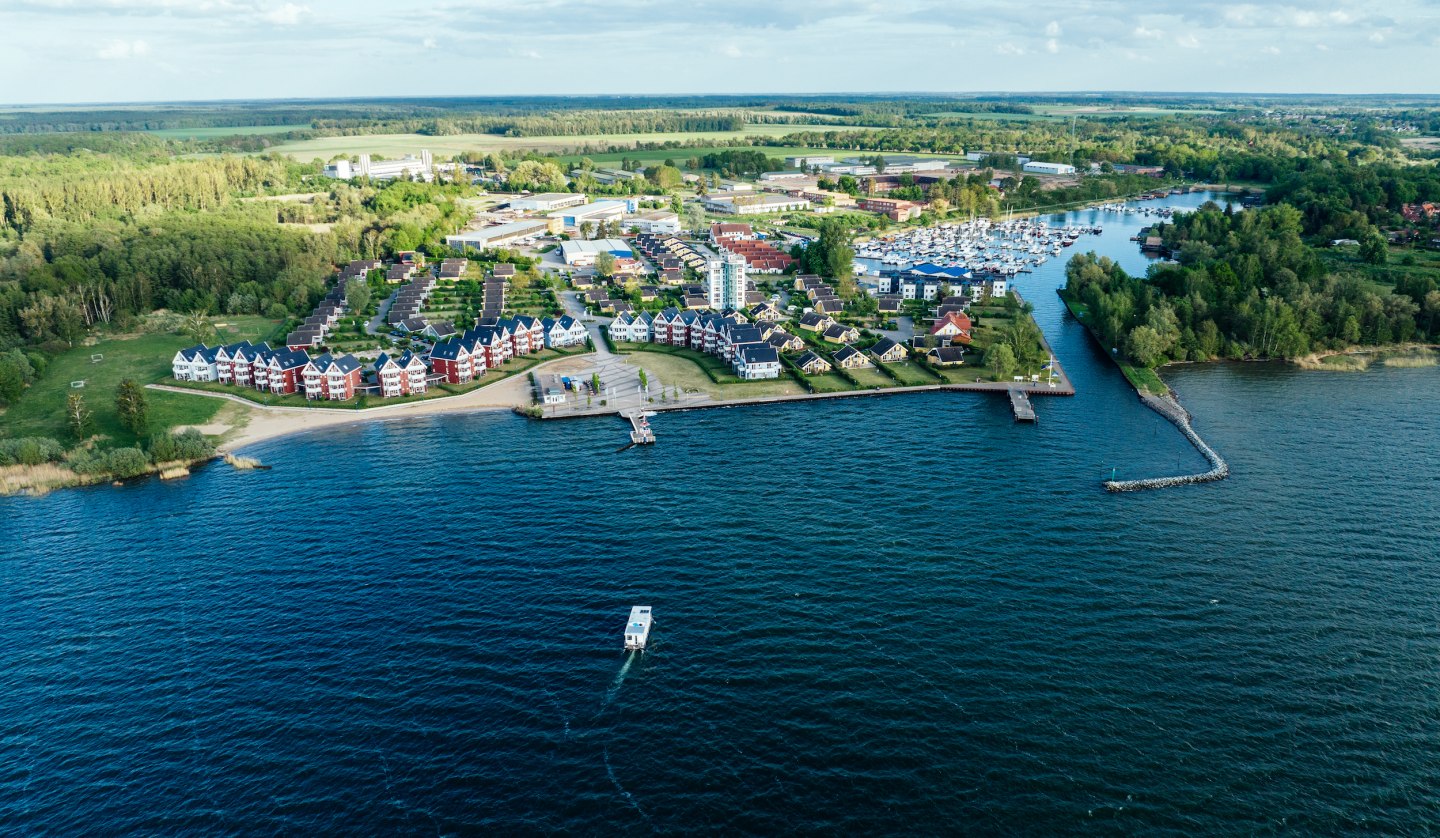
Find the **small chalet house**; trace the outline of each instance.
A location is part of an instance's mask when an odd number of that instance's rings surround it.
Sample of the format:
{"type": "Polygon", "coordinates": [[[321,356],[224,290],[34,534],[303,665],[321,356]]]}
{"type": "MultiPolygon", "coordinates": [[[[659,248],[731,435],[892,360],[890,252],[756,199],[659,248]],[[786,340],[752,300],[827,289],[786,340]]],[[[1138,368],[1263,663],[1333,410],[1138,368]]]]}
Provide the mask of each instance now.
{"type": "Polygon", "coordinates": [[[831,363],[813,351],[807,351],[797,359],[795,363],[805,374],[815,375],[829,373],[832,369],[831,363]]]}
{"type": "Polygon", "coordinates": [[[497,279],[508,280],[512,278],[516,275],[516,268],[514,264],[510,263],[500,263],[495,265],[492,271],[492,276],[497,279]]]}
{"type": "Polygon", "coordinates": [[[908,355],[904,346],[887,337],[881,339],[869,349],[870,353],[882,363],[894,363],[904,360],[908,355]]]}
{"type": "Polygon", "coordinates": [[[738,346],[735,355],[734,367],[738,376],[746,380],[774,379],[779,377],[781,366],[779,356],[774,348],[764,343],[746,343],[738,346]]]}
{"type": "Polygon", "coordinates": [[[902,299],[891,296],[880,296],[877,301],[877,305],[879,313],[886,314],[898,314],[901,310],[902,299]]]}
{"type": "Polygon", "coordinates": [[[423,329],[423,336],[438,340],[444,340],[456,335],[456,329],[452,323],[445,321],[437,321],[432,323],[428,323],[423,329]]]}
{"type": "Polygon", "coordinates": [[[927,356],[935,365],[945,367],[963,365],[966,351],[963,347],[948,346],[935,348],[928,351],[927,356]]]}
{"type": "Polygon", "coordinates": [[[805,342],[800,338],[782,331],[776,330],[767,337],[767,342],[779,351],[783,353],[804,351],[805,342]]]}
{"type": "Polygon", "coordinates": [[[847,345],[834,353],[833,358],[836,365],[845,369],[851,369],[868,368],[873,366],[863,353],[851,346],[847,345]]]}
{"type": "Polygon", "coordinates": [[[379,384],[382,396],[389,398],[407,395],[418,395],[426,392],[427,385],[426,376],[428,371],[426,365],[417,355],[407,350],[396,358],[382,352],[374,363],[377,383],[379,384]]]}
{"type": "Polygon", "coordinates": [[[823,314],[814,312],[810,312],[802,316],[798,322],[800,327],[809,331],[822,333],[835,324],[834,320],[823,314]]]}
{"type": "Polygon", "coordinates": [[[972,323],[968,315],[964,312],[950,311],[936,321],[929,334],[943,338],[947,342],[953,344],[967,344],[971,342],[972,323]]]}
{"type": "Polygon", "coordinates": [[[218,380],[218,372],[216,357],[219,348],[209,348],[202,344],[190,348],[179,350],[172,360],[172,372],[175,379],[181,381],[209,382],[218,380]]]}
{"type": "Polygon", "coordinates": [[[825,329],[821,337],[828,342],[841,343],[849,343],[859,340],[859,331],[853,327],[836,323],[825,329]]]}
{"type": "Polygon", "coordinates": [[[302,376],[306,398],[337,401],[351,399],[361,382],[362,367],[359,361],[350,355],[336,357],[327,353],[311,360],[303,369],[302,376]]]}
{"type": "Polygon", "coordinates": [[[432,368],[436,374],[442,375],[446,383],[459,384],[472,380],[475,376],[475,365],[466,341],[458,339],[452,339],[433,346],[430,357],[432,368]]]}

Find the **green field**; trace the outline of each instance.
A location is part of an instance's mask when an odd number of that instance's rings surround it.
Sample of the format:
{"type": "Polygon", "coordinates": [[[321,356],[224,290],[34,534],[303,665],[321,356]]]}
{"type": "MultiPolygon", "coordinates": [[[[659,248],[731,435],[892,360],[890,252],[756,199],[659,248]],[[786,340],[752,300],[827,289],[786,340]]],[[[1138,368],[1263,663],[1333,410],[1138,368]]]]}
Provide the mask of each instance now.
{"type": "Polygon", "coordinates": [[[284,133],[297,130],[307,130],[312,127],[308,124],[294,124],[292,125],[276,125],[192,128],[158,129],[146,132],[153,135],[170,139],[206,139],[242,135],[259,135],[284,133]]]}
{"type": "MultiPolygon", "coordinates": [[[[436,157],[446,157],[466,151],[485,152],[532,150],[556,153],[572,152],[586,146],[629,146],[639,142],[711,142],[723,145],[727,141],[742,141],[751,137],[781,137],[795,132],[824,126],[786,125],[751,125],[738,132],[694,132],[522,137],[512,137],[484,134],[463,134],[447,136],[428,136],[416,134],[381,134],[322,138],[279,144],[269,149],[303,161],[318,158],[328,160],[338,156],[364,153],[377,154],[393,159],[428,149],[436,157]]],[[[689,150],[676,149],[667,154],[672,155],[694,153],[689,150]]]]}
{"type": "MultiPolygon", "coordinates": [[[[170,382],[174,352],[195,344],[194,339],[175,334],[148,334],[100,340],[96,345],[78,347],[52,359],[46,371],[0,418],[0,432],[9,437],[42,436],[70,442],[70,433],[65,417],[66,399],[72,392],[81,394],[93,414],[96,433],[110,438],[118,446],[136,443],[136,437],[121,426],[114,406],[115,389],[124,378],[132,378],[142,384],[170,382]],[[70,383],[84,380],[85,387],[73,390],[70,383]],[[104,361],[91,362],[92,353],[104,355],[104,361]]],[[[151,430],[163,430],[179,425],[204,424],[212,419],[225,402],[213,399],[195,398],[181,394],[146,390],[151,430]]],[[[268,338],[278,323],[257,317],[227,317],[225,327],[219,328],[221,343],[268,338]]]]}
{"type": "Polygon", "coordinates": [[[887,364],[886,366],[899,380],[905,386],[932,385],[941,383],[924,368],[911,361],[903,361],[898,363],[887,364]]]}
{"type": "Polygon", "coordinates": [[[854,389],[852,385],[837,373],[833,372],[820,375],[804,376],[817,393],[824,393],[850,391],[854,389]]]}

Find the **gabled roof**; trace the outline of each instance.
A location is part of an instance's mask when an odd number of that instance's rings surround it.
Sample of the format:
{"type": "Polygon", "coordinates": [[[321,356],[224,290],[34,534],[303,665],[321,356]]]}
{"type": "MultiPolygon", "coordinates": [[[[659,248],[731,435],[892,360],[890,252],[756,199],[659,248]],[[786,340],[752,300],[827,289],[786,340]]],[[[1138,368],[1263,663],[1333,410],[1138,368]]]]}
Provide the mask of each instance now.
{"type": "Polygon", "coordinates": [[[894,349],[901,346],[889,337],[883,337],[870,347],[870,351],[877,356],[882,356],[890,352],[894,349]]]}
{"type": "Polygon", "coordinates": [[[454,339],[435,344],[431,352],[432,360],[456,361],[463,355],[468,355],[469,351],[465,341],[454,339]]]}
{"type": "Polygon", "coordinates": [[[804,368],[817,361],[828,364],[829,362],[814,351],[806,351],[795,362],[798,367],[804,368]]]}
{"type": "Polygon", "coordinates": [[[745,343],[738,346],[737,353],[744,364],[779,363],[779,357],[776,348],[764,343],[745,343]]]}
{"type": "Polygon", "coordinates": [[[833,357],[837,362],[841,362],[861,353],[852,346],[846,345],[834,353],[833,357]]]}

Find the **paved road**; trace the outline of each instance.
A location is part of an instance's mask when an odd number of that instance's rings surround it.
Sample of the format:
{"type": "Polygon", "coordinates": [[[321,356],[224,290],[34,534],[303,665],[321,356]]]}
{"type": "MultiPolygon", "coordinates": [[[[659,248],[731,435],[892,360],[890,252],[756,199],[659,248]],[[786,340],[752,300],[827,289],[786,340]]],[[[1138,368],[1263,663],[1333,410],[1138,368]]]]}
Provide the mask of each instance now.
{"type": "Polygon", "coordinates": [[[400,289],[398,289],[380,303],[377,309],[377,315],[368,322],[365,327],[366,333],[372,335],[380,334],[382,329],[386,323],[386,318],[391,307],[398,295],[400,289]]]}
{"type": "Polygon", "coordinates": [[[878,330],[878,332],[900,343],[908,343],[911,338],[915,333],[915,326],[912,318],[908,316],[900,316],[895,318],[897,323],[897,328],[894,330],[878,330]]]}

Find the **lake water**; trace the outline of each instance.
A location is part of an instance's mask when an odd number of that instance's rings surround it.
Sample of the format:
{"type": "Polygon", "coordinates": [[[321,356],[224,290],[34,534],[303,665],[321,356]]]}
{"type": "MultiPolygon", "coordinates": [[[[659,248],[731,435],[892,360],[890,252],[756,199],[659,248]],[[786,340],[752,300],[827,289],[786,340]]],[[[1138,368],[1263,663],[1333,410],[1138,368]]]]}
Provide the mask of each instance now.
{"type": "MultiPolygon", "coordinates": [[[[1080,395],[1037,401],[1038,425],[1014,425],[1004,398],[943,392],[661,415],[658,446],[617,453],[626,427],[615,418],[538,424],[507,415],[447,416],[357,425],[255,446],[268,473],[209,467],[188,478],[0,501],[0,833],[508,834],[552,831],[1169,833],[1340,832],[1427,833],[1440,825],[1440,391],[1435,368],[1323,374],[1264,364],[1188,367],[1166,374],[1234,473],[1225,482],[1121,497],[1103,492],[1101,478],[1151,476],[1205,468],[1181,435],[1138,401],[1052,294],[1064,271],[1057,261],[1019,282],[1080,395]],[[655,607],[652,649],[641,657],[621,654],[622,623],[637,602],[655,607]]],[[[1080,242],[1144,267],[1128,238],[1140,220],[1094,215],[1107,232],[1080,242]]]]}

